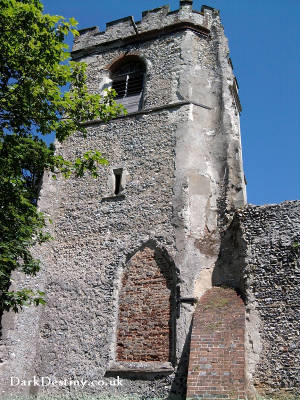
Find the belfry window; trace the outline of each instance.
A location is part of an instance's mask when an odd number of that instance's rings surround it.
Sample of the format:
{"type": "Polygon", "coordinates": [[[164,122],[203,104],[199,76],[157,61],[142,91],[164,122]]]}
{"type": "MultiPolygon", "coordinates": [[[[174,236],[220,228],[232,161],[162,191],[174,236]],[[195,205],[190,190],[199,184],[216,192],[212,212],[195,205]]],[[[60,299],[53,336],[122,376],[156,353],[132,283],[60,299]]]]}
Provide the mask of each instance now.
{"type": "Polygon", "coordinates": [[[111,74],[112,82],[112,88],[117,92],[116,101],[124,105],[128,112],[133,112],[137,111],[141,108],[141,104],[144,84],[144,80],[145,68],[143,63],[136,57],[133,60],[130,56],[126,62],[127,56],[122,63],[120,67],[114,68],[111,74]]]}
{"type": "Polygon", "coordinates": [[[113,80],[112,88],[116,90],[117,94],[117,99],[132,96],[137,95],[141,93],[143,89],[143,78],[144,72],[140,64],[132,63],[128,63],[122,67],[112,76],[113,80]]]}

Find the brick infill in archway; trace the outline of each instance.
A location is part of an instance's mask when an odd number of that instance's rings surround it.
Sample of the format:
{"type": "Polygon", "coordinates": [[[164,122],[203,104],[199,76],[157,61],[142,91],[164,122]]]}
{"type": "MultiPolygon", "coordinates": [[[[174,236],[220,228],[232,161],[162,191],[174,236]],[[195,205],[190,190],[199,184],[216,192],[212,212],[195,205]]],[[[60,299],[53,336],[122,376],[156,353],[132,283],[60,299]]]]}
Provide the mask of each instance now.
{"type": "Polygon", "coordinates": [[[201,298],[194,313],[191,340],[189,365],[187,385],[187,399],[200,399],[204,400],[223,399],[240,399],[245,398],[245,356],[244,345],[245,323],[245,309],[243,301],[236,293],[233,289],[214,287],[206,292],[201,298]]]}

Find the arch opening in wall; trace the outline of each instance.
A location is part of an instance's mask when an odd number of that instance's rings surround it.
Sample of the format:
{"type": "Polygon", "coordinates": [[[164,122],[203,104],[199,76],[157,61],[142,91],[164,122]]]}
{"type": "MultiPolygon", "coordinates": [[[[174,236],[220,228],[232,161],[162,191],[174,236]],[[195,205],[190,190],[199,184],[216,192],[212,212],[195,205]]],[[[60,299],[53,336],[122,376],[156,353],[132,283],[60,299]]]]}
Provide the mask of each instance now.
{"type": "Polygon", "coordinates": [[[175,299],[176,276],[174,265],[165,252],[149,243],[133,255],[128,262],[124,270],[121,289],[119,296],[119,309],[116,348],[116,362],[150,362],[173,363],[175,354],[176,297],[175,299]]]}
{"type": "Polygon", "coordinates": [[[119,103],[124,105],[128,112],[135,112],[142,108],[142,101],[144,85],[144,80],[146,68],[144,62],[137,56],[132,55],[124,57],[116,62],[110,67],[110,71],[112,82],[112,87],[117,92],[116,101],[119,103]]]}

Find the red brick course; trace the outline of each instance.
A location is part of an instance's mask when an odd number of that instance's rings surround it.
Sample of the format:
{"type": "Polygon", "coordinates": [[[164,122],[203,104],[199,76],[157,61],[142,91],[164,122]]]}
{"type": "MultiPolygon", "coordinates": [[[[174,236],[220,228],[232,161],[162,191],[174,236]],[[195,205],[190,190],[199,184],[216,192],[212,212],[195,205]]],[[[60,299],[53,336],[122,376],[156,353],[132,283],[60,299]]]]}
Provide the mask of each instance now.
{"type": "Polygon", "coordinates": [[[129,262],[124,272],[119,300],[119,316],[116,354],[117,352],[117,361],[170,361],[171,337],[171,310],[172,280],[169,264],[159,251],[146,247],[134,255],[129,262]]]}
{"type": "Polygon", "coordinates": [[[218,288],[216,287],[209,290],[201,297],[194,314],[191,341],[189,366],[187,384],[187,399],[199,399],[208,400],[224,398],[231,399],[245,398],[245,369],[244,346],[245,316],[244,303],[234,290],[225,288],[218,288]]]}

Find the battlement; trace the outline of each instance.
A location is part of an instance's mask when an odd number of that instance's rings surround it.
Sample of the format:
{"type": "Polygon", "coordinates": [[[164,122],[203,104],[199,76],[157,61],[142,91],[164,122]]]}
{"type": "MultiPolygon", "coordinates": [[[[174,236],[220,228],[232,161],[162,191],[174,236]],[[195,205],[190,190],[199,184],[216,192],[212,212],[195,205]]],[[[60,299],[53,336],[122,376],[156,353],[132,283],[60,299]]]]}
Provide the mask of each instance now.
{"type": "Polygon", "coordinates": [[[180,0],[180,9],[171,12],[168,4],[164,6],[150,10],[143,11],[141,20],[135,23],[132,15],[116,20],[107,23],[105,31],[100,32],[98,27],[85,28],[79,31],[80,36],[75,39],[71,55],[75,58],[84,51],[84,53],[88,52],[96,47],[115,41],[135,40],[142,37],[147,36],[152,32],[158,33],[167,31],[172,27],[177,28],[188,27],[193,28],[208,35],[212,24],[213,17],[218,14],[218,11],[208,6],[202,6],[200,11],[193,10],[193,0],[180,0]]]}

